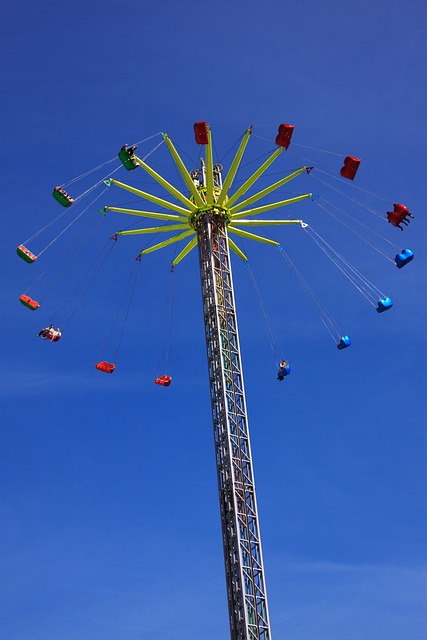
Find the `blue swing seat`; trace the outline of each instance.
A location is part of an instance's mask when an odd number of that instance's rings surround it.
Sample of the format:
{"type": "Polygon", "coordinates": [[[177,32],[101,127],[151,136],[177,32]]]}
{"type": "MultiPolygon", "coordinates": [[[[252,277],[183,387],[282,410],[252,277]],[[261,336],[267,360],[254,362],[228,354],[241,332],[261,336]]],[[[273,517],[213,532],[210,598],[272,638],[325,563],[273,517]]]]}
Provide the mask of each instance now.
{"type": "Polygon", "coordinates": [[[395,261],[397,268],[401,268],[413,260],[414,256],[414,253],[409,249],[403,249],[401,253],[398,253],[395,257],[395,261]]]}
{"type": "Polygon", "coordinates": [[[281,381],[286,376],[290,374],[291,370],[290,365],[288,364],[283,368],[279,368],[278,373],[278,377],[277,379],[281,381]]]}
{"type": "Polygon", "coordinates": [[[381,313],[389,309],[393,306],[393,304],[392,300],[388,297],[381,299],[378,302],[377,308],[376,309],[378,313],[381,313]]]}
{"type": "Polygon", "coordinates": [[[349,347],[351,345],[351,341],[349,337],[349,336],[346,335],[341,337],[340,342],[336,345],[339,350],[342,350],[349,347]]]}

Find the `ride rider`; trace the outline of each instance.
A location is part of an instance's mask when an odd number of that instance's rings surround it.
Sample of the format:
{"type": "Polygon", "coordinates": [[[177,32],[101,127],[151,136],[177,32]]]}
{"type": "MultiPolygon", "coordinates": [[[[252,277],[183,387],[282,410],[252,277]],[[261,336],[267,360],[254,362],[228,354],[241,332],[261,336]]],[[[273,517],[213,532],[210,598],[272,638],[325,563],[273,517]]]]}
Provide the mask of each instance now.
{"type": "Polygon", "coordinates": [[[288,367],[288,361],[284,360],[280,362],[280,363],[277,376],[277,380],[282,381],[286,375],[288,375],[289,372],[288,367]]]}
{"type": "Polygon", "coordinates": [[[51,332],[53,332],[54,328],[54,324],[52,324],[48,327],[43,327],[37,335],[39,337],[41,337],[45,340],[50,338],[51,332]]]}
{"type": "Polygon", "coordinates": [[[52,331],[50,340],[53,342],[55,342],[59,340],[61,338],[62,334],[60,328],[58,327],[57,329],[52,331]]]}
{"type": "Polygon", "coordinates": [[[59,340],[60,339],[62,335],[61,331],[59,327],[55,330],[54,328],[54,324],[52,324],[48,327],[45,327],[41,329],[39,333],[37,335],[38,337],[42,337],[43,340],[50,340],[51,342],[55,342],[59,340]]]}

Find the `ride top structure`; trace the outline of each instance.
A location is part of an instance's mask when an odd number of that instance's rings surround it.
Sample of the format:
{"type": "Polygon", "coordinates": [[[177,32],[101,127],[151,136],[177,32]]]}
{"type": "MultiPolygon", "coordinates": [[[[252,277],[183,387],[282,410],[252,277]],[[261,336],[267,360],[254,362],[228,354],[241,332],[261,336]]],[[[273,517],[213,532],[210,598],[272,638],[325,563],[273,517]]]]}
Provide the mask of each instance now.
{"type": "MultiPolygon", "coordinates": [[[[349,347],[352,340],[341,332],[308,283],[277,241],[253,233],[244,228],[255,226],[299,225],[378,312],[382,313],[392,307],[392,300],[378,289],[305,222],[299,219],[259,219],[259,215],[310,198],[314,204],[350,229],[347,222],[339,219],[339,214],[348,215],[343,210],[324,199],[309,193],[297,193],[288,199],[252,206],[303,173],[312,174],[313,166],[303,166],[291,171],[274,183],[257,191],[256,183],[290,144],[294,126],[280,124],[275,147],[263,162],[237,189],[232,188],[253,129],[249,127],[242,137],[224,180],[221,165],[213,163],[211,130],[205,121],[194,124],[196,141],[204,151],[198,168],[188,171],[170,138],[162,133],[163,140],[188,192],[181,192],[151,167],[135,153],[137,147],[122,146],[118,155],[122,163],[113,173],[124,166],[129,172],[141,168],[172,197],[165,199],[110,177],[102,180],[73,200],[62,187],[55,187],[53,196],[64,208],[75,204],[100,184],[104,190],[77,216],[76,220],[112,185],[160,207],[158,212],[114,206],[103,207],[102,214],[108,211],[157,220],[160,226],[121,230],[113,236],[167,233],[169,237],[140,251],[138,257],[185,240],[186,244],[172,262],[172,269],[197,247],[198,251],[219,495],[231,640],[271,640],[269,616],[251,451],[230,256],[232,251],[248,265],[247,257],[231,236],[265,243],[277,247],[316,309],[339,350],[349,347]]],[[[409,224],[413,216],[404,204],[395,204],[386,216],[365,208],[401,230],[409,224]]],[[[354,231],[359,237],[381,253],[399,269],[414,259],[411,249],[403,249],[392,259],[362,234],[354,231]]],[[[348,155],[340,172],[342,178],[353,181],[361,160],[348,155]]],[[[18,246],[17,253],[27,263],[34,263],[48,247],[36,256],[23,244],[18,246]]],[[[290,373],[290,366],[277,348],[278,381],[290,373]]],[[[51,341],[58,341],[62,332],[52,324],[37,334],[51,341]]],[[[30,297],[27,291],[19,297],[22,304],[34,312],[41,304],[30,297]]],[[[98,370],[111,374],[116,365],[103,360],[95,366],[98,370]]],[[[154,382],[167,388],[171,383],[171,375],[160,375],[154,382]]],[[[105,163],[81,176],[86,176],[103,167],[105,163]]],[[[389,244],[394,244],[374,232],[389,244]]],[[[35,238],[43,229],[28,240],[35,238]]]]}
{"type": "Polygon", "coordinates": [[[205,147],[205,158],[201,160],[200,168],[189,173],[168,135],[164,139],[179,171],[189,190],[189,197],[180,192],[131,151],[128,155],[132,162],[127,168],[141,167],[179,201],[180,205],[159,198],[112,179],[110,183],[174,212],[158,213],[107,206],[105,210],[158,219],[170,223],[165,226],[118,232],[119,235],[174,231],[181,231],[178,235],[140,252],[146,254],[191,236],[186,246],[174,260],[173,265],[177,264],[197,245],[198,249],[210,390],[226,578],[231,640],[270,640],[271,636],[255,486],[247,414],[230,256],[230,249],[246,262],[246,256],[230,237],[229,233],[278,246],[278,242],[248,232],[240,227],[255,225],[304,224],[301,220],[254,220],[252,216],[308,198],[310,193],[255,208],[248,208],[255,202],[305,171],[305,166],[243,201],[243,196],[287,146],[282,143],[239,189],[228,196],[251,133],[251,127],[245,133],[223,183],[221,165],[213,165],[210,127],[205,122],[195,123],[196,140],[205,147]]]}

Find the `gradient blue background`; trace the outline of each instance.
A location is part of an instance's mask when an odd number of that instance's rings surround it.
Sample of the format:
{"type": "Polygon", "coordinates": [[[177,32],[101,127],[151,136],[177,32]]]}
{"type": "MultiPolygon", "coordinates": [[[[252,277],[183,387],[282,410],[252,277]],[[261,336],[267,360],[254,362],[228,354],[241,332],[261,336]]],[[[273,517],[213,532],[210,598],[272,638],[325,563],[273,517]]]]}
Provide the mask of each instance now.
{"type": "MultiPolygon", "coordinates": [[[[28,265],[16,258],[15,247],[59,214],[51,188],[114,156],[120,146],[165,130],[187,154],[198,159],[191,126],[196,119],[210,122],[220,158],[250,124],[271,140],[280,122],[295,124],[294,142],[362,157],[357,181],[364,188],[408,205],[416,218],[404,233],[384,224],[384,234],[415,251],[415,262],[400,271],[328,221],[309,202],[294,209],[296,217],[309,218],[337,250],[341,248],[395,302],[392,311],[379,316],[310,243],[302,243],[296,229],[275,233],[353,342],[351,349],[338,353],[310,305],[272,248],[245,243],[273,325],[294,370],[284,383],[276,383],[274,360],[244,265],[233,260],[236,293],[273,638],[277,640],[422,640],[426,633],[426,322],[425,117],[426,87],[425,3],[420,0],[285,3],[272,1],[218,2],[43,1],[16,0],[3,6],[1,14],[2,225],[1,244],[2,302],[0,562],[1,637],[7,640],[220,639],[229,635],[204,338],[196,255],[189,256],[175,272],[171,385],[167,390],[152,384],[164,342],[171,251],[145,258],[115,372],[107,377],[94,369],[135,256],[146,241],[122,238],[58,344],[49,345],[34,337],[90,260],[90,252],[73,266],[34,315],[19,304],[18,297],[42,270],[44,262],[28,265]]],[[[110,233],[132,222],[110,213],[93,234],[93,257],[110,233]]],[[[56,265],[44,279],[44,291],[59,269],[56,265]]]]}

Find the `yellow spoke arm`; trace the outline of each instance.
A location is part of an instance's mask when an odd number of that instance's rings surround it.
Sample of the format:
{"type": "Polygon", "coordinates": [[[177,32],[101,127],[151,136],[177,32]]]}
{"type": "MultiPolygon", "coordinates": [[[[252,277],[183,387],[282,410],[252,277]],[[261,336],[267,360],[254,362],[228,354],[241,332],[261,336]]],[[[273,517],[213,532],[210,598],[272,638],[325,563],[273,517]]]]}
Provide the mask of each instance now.
{"type": "Polygon", "coordinates": [[[205,146],[206,170],[206,178],[207,200],[208,203],[213,203],[213,168],[212,145],[212,137],[211,130],[209,126],[207,126],[208,143],[205,146]]]}
{"type": "Polygon", "coordinates": [[[232,219],[233,221],[243,217],[244,216],[250,216],[257,215],[275,208],[282,207],[303,200],[312,196],[312,193],[306,194],[285,200],[258,207],[251,210],[247,210],[238,214],[235,214],[232,219]]]}
{"type": "Polygon", "coordinates": [[[172,266],[174,266],[180,262],[191,251],[197,244],[197,236],[193,237],[189,242],[179,254],[172,262],[172,266]]]}
{"type": "Polygon", "coordinates": [[[123,208],[107,206],[103,208],[106,211],[110,211],[133,215],[150,218],[168,221],[178,221],[187,222],[187,217],[171,214],[150,212],[123,208]]]}
{"type": "Polygon", "coordinates": [[[173,196],[178,200],[188,207],[193,212],[197,207],[184,195],[177,189],[155,171],[141,159],[134,155],[133,158],[136,163],[140,166],[152,177],[160,184],[173,196]]]}
{"type": "Polygon", "coordinates": [[[239,147],[237,151],[225,180],[217,201],[217,205],[220,206],[223,204],[229,190],[234,180],[236,174],[239,167],[250,136],[252,132],[252,127],[246,130],[239,147]]]}
{"type": "Polygon", "coordinates": [[[150,247],[141,251],[140,255],[146,254],[160,249],[176,242],[178,242],[188,236],[195,233],[193,229],[189,230],[185,232],[173,237],[158,244],[150,247]]]}
{"type": "Polygon", "coordinates": [[[177,167],[181,174],[188,188],[194,199],[197,206],[200,207],[206,206],[200,195],[191,177],[182,160],[169,137],[165,134],[163,134],[165,142],[177,167]]]}
{"type": "Polygon", "coordinates": [[[277,182],[261,191],[255,194],[249,198],[243,201],[234,207],[232,207],[230,211],[231,215],[267,195],[285,184],[298,176],[306,170],[306,167],[303,167],[283,178],[277,182]]]}
{"type": "Polygon", "coordinates": [[[274,245],[275,246],[279,246],[280,243],[278,242],[246,231],[229,226],[228,228],[229,232],[234,233],[239,236],[249,239],[254,240],[268,244],[274,245]]]}
{"type": "Polygon", "coordinates": [[[237,226],[258,226],[279,225],[283,225],[296,224],[300,225],[304,224],[302,220],[292,220],[288,219],[284,220],[277,220],[241,219],[235,219],[229,226],[229,230],[230,228],[234,229],[236,225],[237,226]]]}
{"type": "Polygon", "coordinates": [[[233,241],[231,238],[228,238],[229,247],[231,248],[234,253],[240,257],[243,261],[248,262],[248,258],[233,241]]]}
{"type": "Polygon", "coordinates": [[[181,230],[184,228],[191,228],[188,224],[184,225],[181,224],[177,225],[168,225],[156,227],[148,228],[144,228],[132,230],[126,230],[117,232],[117,235],[135,235],[153,233],[181,230]]]}
{"type": "Polygon", "coordinates": [[[254,183],[277,158],[283,151],[284,147],[278,147],[269,157],[250,177],[229,199],[227,205],[229,207],[235,203],[254,183]]]}
{"type": "Polygon", "coordinates": [[[138,196],[155,203],[165,208],[170,209],[184,215],[188,217],[190,210],[184,208],[169,202],[163,199],[150,194],[135,188],[111,178],[110,182],[121,188],[130,192],[138,196]]]}

